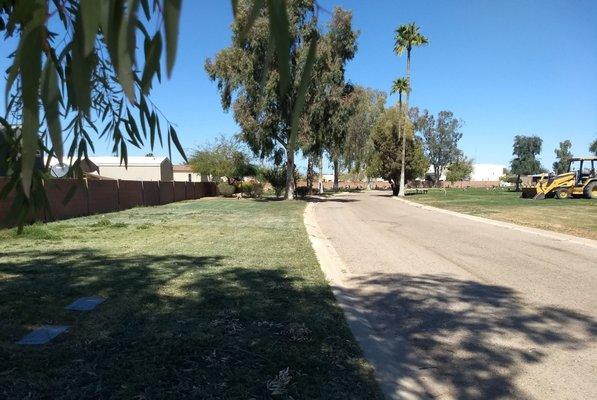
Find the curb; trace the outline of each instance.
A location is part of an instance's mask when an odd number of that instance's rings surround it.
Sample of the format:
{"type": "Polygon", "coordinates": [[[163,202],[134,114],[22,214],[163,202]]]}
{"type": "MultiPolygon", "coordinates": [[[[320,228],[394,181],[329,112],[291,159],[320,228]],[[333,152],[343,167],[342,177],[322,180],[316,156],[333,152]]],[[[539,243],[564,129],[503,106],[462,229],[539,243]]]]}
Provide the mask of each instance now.
{"type": "Polygon", "coordinates": [[[450,215],[469,220],[483,223],[503,228],[532,234],[551,239],[586,246],[597,250],[597,241],[592,239],[584,238],[562,233],[553,232],[537,228],[528,227],[507,222],[476,216],[466,214],[441,208],[425,205],[401,198],[393,196],[392,199],[399,201],[414,207],[429,211],[439,212],[450,215]]]}

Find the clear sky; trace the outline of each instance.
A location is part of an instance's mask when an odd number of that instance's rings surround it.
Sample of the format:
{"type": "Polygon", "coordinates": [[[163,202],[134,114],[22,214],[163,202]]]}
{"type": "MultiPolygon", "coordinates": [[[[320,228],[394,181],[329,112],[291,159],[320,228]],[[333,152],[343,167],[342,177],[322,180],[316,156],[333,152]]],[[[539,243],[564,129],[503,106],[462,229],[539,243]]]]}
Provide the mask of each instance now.
{"type": "MultiPolygon", "coordinates": [[[[597,1],[591,0],[409,1],[385,0],[318,0],[321,6],[330,11],[337,5],[353,11],[355,28],[360,30],[359,51],[347,69],[348,79],[353,83],[388,91],[393,79],[404,74],[405,57],[398,58],[393,52],[393,33],[397,25],[415,21],[429,40],[429,46],[413,50],[411,104],[433,111],[449,110],[464,121],[461,149],[478,163],[508,163],[511,158],[512,139],[515,134],[536,134],[544,139],[541,161],[548,168],[554,160],[554,149],[561,140],[571,139],[575,155],[588,154],[589,143],[597,137],[597,1]]],[[[229,27],[232,17],[229,0],[206,1],[186,0],[183,4],[179,50],[173,78],[154,88],[153,100],[176,125],[184,147],[191,150],[220,134],[232,135],[239,130],[231,115],[222,111],[216,86],[208,78],[203,67],[205,60],[230,43],[229,27]]],[[[6,69],[5,57],[9,50],[6,46],[0,50],[0,68],[6,69]]],[[[108,154],[108,145],[98,144],[98,153],[108,154]]],[[[147,150],[131,150],[131,155],[143,155],[147,150]]],[[[388,104],[395,102],[396,97],[389,97],[388,104]]],[[[156,148],[155,154],[167,152],[156,148]]]]}

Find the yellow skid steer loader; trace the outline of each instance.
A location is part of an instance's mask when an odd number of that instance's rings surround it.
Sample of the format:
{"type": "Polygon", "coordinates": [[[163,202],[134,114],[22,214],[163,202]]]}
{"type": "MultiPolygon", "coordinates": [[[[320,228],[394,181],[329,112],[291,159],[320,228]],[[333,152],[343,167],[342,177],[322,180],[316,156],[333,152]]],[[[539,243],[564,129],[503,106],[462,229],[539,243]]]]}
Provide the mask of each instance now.
{"type": "Polygon", "coordinates": [[[571,158],[568,167],[568,172],[554,176],[553,175],[545,176],[538,181],[535,186],[529,189],[533,191],[533,199],[543,199],[547,197],[555,197],[559,199],[563,199],[577,197],[582,197],[590,199],[597,199],[597,176],[596,172],[597,162],[597,157],[571,158]]]}

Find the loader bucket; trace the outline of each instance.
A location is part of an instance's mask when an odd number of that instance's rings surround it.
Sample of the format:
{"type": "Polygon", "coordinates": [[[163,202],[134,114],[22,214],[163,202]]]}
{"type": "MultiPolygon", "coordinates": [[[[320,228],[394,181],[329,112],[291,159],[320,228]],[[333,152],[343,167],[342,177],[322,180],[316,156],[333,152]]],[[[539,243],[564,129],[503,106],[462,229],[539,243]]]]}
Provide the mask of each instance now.
{"type": "Polygon", "coordinates": [[[541,200],[546,198],[545,194],[541,193],[537,193],[533,198],[533,200],[541,200]]]}
{"type": "Polygon", "coordinates": [[[524,198],[534,199],[538,194],[536,188],[534,187],[524,187],[523,189],[522,187],[522,192],[521,197],[524,198]]]}

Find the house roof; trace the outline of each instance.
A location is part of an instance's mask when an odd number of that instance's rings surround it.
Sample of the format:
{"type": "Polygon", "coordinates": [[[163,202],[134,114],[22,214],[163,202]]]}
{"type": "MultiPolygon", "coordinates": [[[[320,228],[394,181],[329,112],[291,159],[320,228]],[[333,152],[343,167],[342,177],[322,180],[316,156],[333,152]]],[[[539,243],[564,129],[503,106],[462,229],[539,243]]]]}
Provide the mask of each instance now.
{"type": "Polygon", "coordinates": [[[190,166],[185,164],[181,165],[174,165],[173,168],[173,172],[180,172],[189,173],[193,172],[190,166]]]}
{"type": "MultiPolygon", "coordinates": [[[[128,166],[159,166],[165,161],[169,161],[167,157],[134,157],[128,156],[128,166]]],[[[124,163],[121,164],[120,157],[106,156],[98,156],[96,157],[89,157],[92,162],[99,166],[118,166],[122,165],[124,168],[124,163]]]]}

